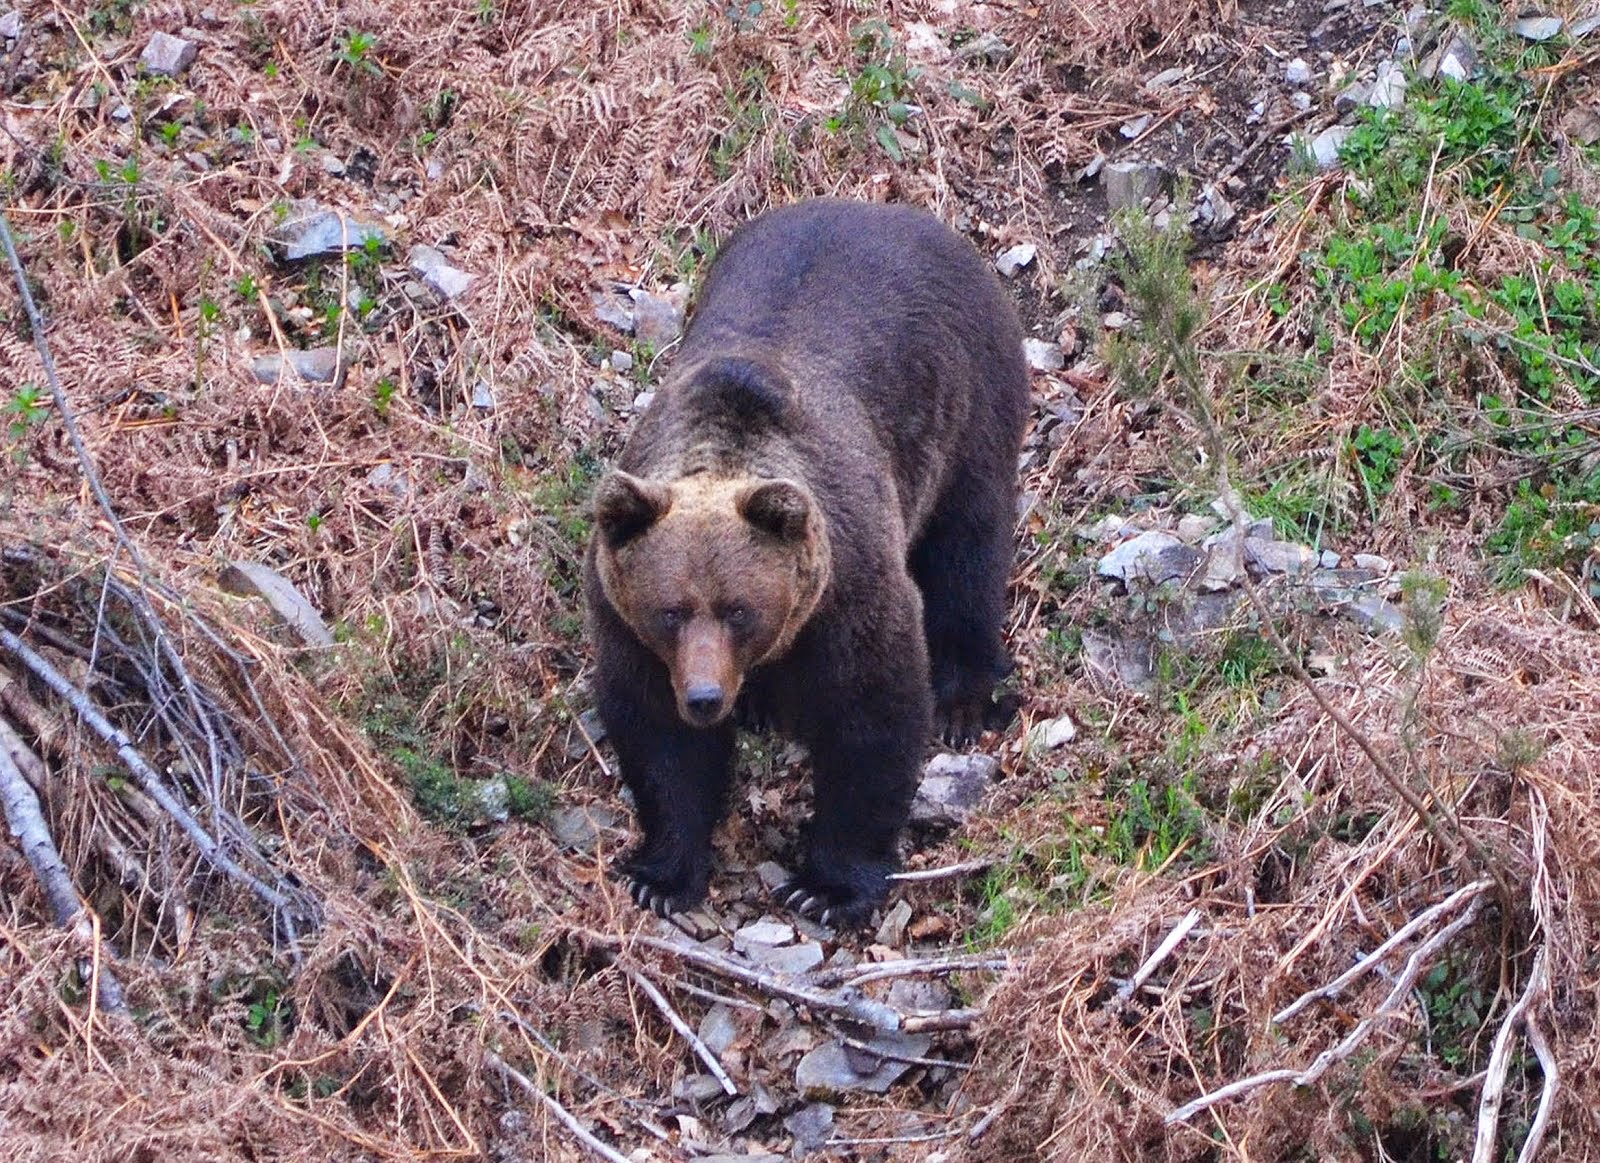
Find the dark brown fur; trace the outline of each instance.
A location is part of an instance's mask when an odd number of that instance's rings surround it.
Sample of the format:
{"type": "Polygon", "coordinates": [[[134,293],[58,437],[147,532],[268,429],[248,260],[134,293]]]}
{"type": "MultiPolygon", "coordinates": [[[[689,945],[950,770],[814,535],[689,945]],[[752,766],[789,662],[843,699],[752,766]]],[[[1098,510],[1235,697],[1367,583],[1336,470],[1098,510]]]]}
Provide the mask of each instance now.
{"type": "Polygon", "coordinates": [[[638,902],[666,913],[701,899],[709,875],[710,836],[728,795],[735,704],[807,744],[815,768],[815,810],[799,876],[779,896],[841,924],[861,921],[883,898],[934,717],[958,737],[981,730],[996,682],[1010,665],[1000,641],[1015,499],[1015,465],[1028,399],[1020,329],[997,280],[967,244],[930,216],[900,207],[822,200],[770,213],[737,232],[714,265],[672,373],[596,495],[597,527],[586,576],[599,708],[637,806],[645,838],[627,863],[638,902]]]}

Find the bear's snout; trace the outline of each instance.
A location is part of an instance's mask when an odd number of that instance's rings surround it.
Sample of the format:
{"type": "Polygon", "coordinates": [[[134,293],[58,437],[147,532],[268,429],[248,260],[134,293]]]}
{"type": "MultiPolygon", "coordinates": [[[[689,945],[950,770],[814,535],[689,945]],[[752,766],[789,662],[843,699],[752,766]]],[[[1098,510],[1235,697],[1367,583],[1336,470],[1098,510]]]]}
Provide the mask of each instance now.
{"type": "Polygon", "coordinates": [[[709,726],[714,724],[720,719],[724,706],[725,695],[722,686],[712,682],[701,682],[691,685],[685,692],[684,705],[691,719],[699,725],[709,726]]]}
{"type": "Polygon", "coordinates": [[[709,728],[723,721],[731,711],[740,683],[740,669],[727,629],[712,617],[696,617],[683,629],[678,645],[674,679],[681,717],[693,727],[709,728]]]}

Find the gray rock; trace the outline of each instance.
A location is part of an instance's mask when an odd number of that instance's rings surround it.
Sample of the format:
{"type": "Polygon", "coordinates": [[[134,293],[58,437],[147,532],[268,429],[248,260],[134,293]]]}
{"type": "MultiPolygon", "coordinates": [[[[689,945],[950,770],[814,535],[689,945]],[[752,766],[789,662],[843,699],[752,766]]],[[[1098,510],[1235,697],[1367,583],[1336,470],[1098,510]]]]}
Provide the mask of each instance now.
{"type": "Polygon", "coordinates": [[[911,809],[911,820],[918,824],[957,825],[963,823],[982,800],[999,770],[999,763],[994,757],[980,754],[966,755],[944,753],[934,757],[926,766],[911,809]]]}
{"type": "Polygon", "coordinates": [[[876,933],[876,940],[878,944],[897,949],[903,940],[906,928],[914,914],[910,903],[902,898],[895,903],[886,913],[876,933]]]}
{"type": "Polygon", "coordinates": [[[261,597],[286,625],[290,627],[306,645],[316,647],[332,647],[335,640],[316,607],[309,602],[293,583],[271,568],[254,562],[235,560],[222,570],[218,579],[221,588],[235,595],[261,597]]]}
{"type": "Polygon", "coordinates": [[[409,264],[413,272],[442,299],[447,301],[456,298],[468,290],[476,277],[451,265],[442,252],[433,247],[419,244],[412,248],[409,258],[409,264]]]}
{"type": "Polygon", "coordinates": [[[781,974],[795,976],[806,973],[820,965],[824,958],[821,946],[814,941],[777,947],[751,946],[747,952],[752,962],[768,970],[781,974]]]}
{"type": "Polygon", "coordinates": [[[1059,370],[1065,366],[1065,356],[1061,345],[1032,337],[1026,337],[1023,341],[1024,356],[1030,368],[1040,371],[1050,371],[1059,370]]]}
{"type": "Polygon", "coordinates": [[[1136,208],[1163,192],[1167,179],[1167,170],[1156,162],[1122,161],[1107,164],[1101,172],[1100,177],[1108,208],[1113,210],[1136,208]]]}
{"type": "Polygon", "coordinates": [[[1150,125],[1155,115],[1147,113],[1132,119],[1122,124],[1119,128],[1121,135],[1130,140],[1138,138],[1150,125]]]}
{"type": "Polygon", "coordinates": [[[1206,185],[1202,190],[1196,209],[1197,218],[1214,231],[1220,230],[1230,224],[1236,218],[1236,211],[1230,201],[1214,186],[1206,185]]]}
{"type": "Polygon", "coordinates": [[[579,715],[579,722],[589,741],[597,744],[607,738],[607,732],[603,721],[596,708],[588,708],[579,715]]]}
{"type": "Polygon", "coordinates": [[[625,333],[632,333],[634,326],[634,314],[631,300],[624,296],[607,292],[593,292],[591,297],[597,319],[625,333]]]}
{"type": "Polygon", "coordinates": [[[1238,537],[1222,537],[1207,547],[1205,567],[1198,580],[1198,586],[1202,591],[1214,593],[1229,589],[1237,583],[1243,571],[1243,558],[1238,537]]]}
{"type": "Polygon", "coordinates": [[[1394,108],[1403,105],[1408,83],[1402,67],[1393,61],[1383,61],[1378,65],[1374,81],[1366,100],[1369,105],[1376,108],[1394,108]]]}
{"type": "Polygon", "coordinates": [[[765,919],[742,926],[734,935],[734,947],[740,951],[748,953],[752,947],[759,946],[770,948],[791,943],[797,938],[793,925],[770,919],[765,919]]]}
{"type": "Polygon", "coordinates": [[[868,1043],[870,1049],[865,1051],[850,1048],[837,1041],[821,1044],[803,1057],[796,1070],[796,1086],[808,1098],[823,1098],[840,1093],[859,1091],[882,1094],[910,1069],[910,1064],[885,1055],[904,1057],[925,1057],[932,1040],[930,1035],[881,1034],[868,1043]]]}
{"type": "Polygon", "coordinates": [[[1530,41],[1540,42],[1552,39],[1560,33],[1564,25],[1563,18],[1544,15],[1530,15],[1519,18],[1513,26],[1516,34],[1530,41]]]}
{"type": "Polygon", "coordinates": [[[1323,550],[1319,556],[1318,563],[1323,569],[1335,569],[1339,566],[1340,560],[1340,555],[1332,550],[1323,550]]]}
{"type": "Polygon", "coordinates": [[[720,1057],[731,1047],[740,1033],[740,1025],[736,1011],[726,1004],[717,1003],[708,1010],[699,1024],[698,1035],[708,1048],[720,1057]]]}
{"type": "MultiPolygon", "coordinates": [[[[704,1155],[695,1157],[695,1163],[787,1163],[783,1155],[770,1153],[750,1154],[732,1154],[720,1153],[712,1155],[704,1155]]],[[[759,1102],[757,1106],[758,1113],[772,1113],[770,1112],[759,1112],[759,1102]]]]}
{"type": "Polygon", "coordinates": [[[1371,81],[1357,78],[1345,85],[1334,98],[1334,106],[1337,113],[1346,114],[1367,103],[1373,86],[1371,81]]]}
{"type": "Polygon", "coordinates": [[[290,213],[289,217],[272,232],[271,241],[285,248],[285,258],[290,261],[340,254],[349,249],[363,248],[372,238],[387,246],[391,236],[389,228],[383,224],[311,205],[302,204],[290,213]]]}
{"type": "Polygon", "coordinates": [[[807,1152],[821,1148],[832,1135],[835,1111],[833,1106],[822,1103],[811,1103],[784,1119],[784,1126],[794,1138],[796,1145],[807,1152]]]}
{"type": "Polygon", "coordinates": [[[1144,89],[1151,91],[1155,91],[1166,88],[1186,79],[1190,73],[1186,67],[1176,66],[1161,71],[1144,82],[1144,89]]]}
{"type": "Polygon", "coordinates": [[[766,861],[757,866],[756,871],[765,888],[770,892],[775,890],[781,885],[791,879],[791,872],[773,861],[766,861]]]}
{"type": "Polygon", "coordinates": [[[636,288],[629,293],[633,303],[633,332],[639,340],[652,344],[658,349],[676,340],[682,332],[685,313],[681,300],[673,296],[661,296],[636,288]]]}
{"type": "Polygon", "coordinates": [[[1600,112],[1593,108],[1577,107],[1567,111],[1562,117],[1559,124],[1561,130],[1572,141],[1582,145],[1591,145],[1600,140],[1600,112]]]}
{"type": "Polygon", "coordinates": [[[1568,27],[1568,33],[1571,39],[1575,41],[1584,38],[1600,27],[1600,13],[1577,21],[1568,27]]]}
{"type": "Polygon", "coordinates": [[[410,487],[405,477],[392,462],[385,462],[374,467],[367,475],[366,479],[368,484],[381,491],[387,492],[402,500],[410,495],[410,487]]]}
{"type": "Polygon", "coordinates": [[[632,407],[635,412],[642,413],[650,407],[656,397],[656,392],[652,390],[646,390],[638,393],[632,401],[632,407]]]}
{"type": "Polygon", "coordinates": [[[1458,81],[1466,81],[1475,73],[1478,63],[1478,53],[1473,42],[1457,32],[1447,40],[1423,65],[1422,72],[1425,77],[1443,76],[1458,81]]]}
{"type": "Polygon", "coordinates": [[[626,351],[618,350],[612,352],[609,358],[610,365],[615,372],[625,374],[631,371],[635,362],[632,354],[626,351]]]}
{"type": "Polygon", "coordinates": [[[558,808],[551,813],[549,821],[550,830],[557,843],[565,849],[583,854],[593,853],[602,831],[616,826],[620,817],[613,809],[597,805],[581,805],[576,807],[558,808]]]}
{"type": "Polygon", "coordinates": [[[1037,253],[1037,245],[1030,243],[1022,243],[1011,247],[1001,253],[995,260],[995,267],[1000,274],[1007,278],[1013,278],[1034,261],[1037,253]]]}
{"type": "Polygon", "coordinates": [[[673,1087],[674,1098],[694,1104],[701,1104],[712,1101],[725,1094],[721,1083],[714,1077],[708,1074],[694,1074],[680,1079],[673,1087]]]}
{"type": "Polygon", "coordinates": [[[1076,726],[1068,716],[1062,716],[1057,718],[1044,720],[1034,725],[1030,730],[1027,737],[1027,748],[1035,752],[1052,750],[1062,746],[1074,739],[1076,735],[1076,726]]]}
{"type": "Polygon", "coordinates": [[[1310,83],[1313,75],[1310,65],[1303,59],[1297,57],[1288,62],[1285,68],[1284,76],[1285,82],[1291,85],[1304,85],[1310,83]]]}
{"type": "Polygon", "coordinates": [[[1392,571],[1393,566],[1389,559],[1379,555],[1367,553],[1359,553],[1352,556],[1352,563],[1357,569],[1370,570],[1380,574],[1386,574],[1392,571]]]}
{"type": "Polygon", "coordinates": [[[1327,170],[1339,167],[1339,150],[1345,140],[1353,130],[1351,126],[1341,125],[1333,125],[1324,130],[1311,139],[1307,148],[1313,160],[1319,169],[1327,170]]]}
{"type": "Polygon", "coordinates": [[[140,57],[140,61],[148,72],[162,76],[175,77],[186,71],[193,63],[197,55],[197,46],[192,42],[158,30],[152,36],[140,57]]]}
{"type": "Polygon", "coordinates": [[[478,783],[475,788],[479,816],[493,822],[502,823],[510,818],[509,804],[510,794],[508,784],[503,777],[497,776],[478,783]]]}
{"type": "Polygon", "coordinates": [[[1186,543],[1197,543],[1216,527],[1216,521],[1201,514],[1186,514],[1177,521],[1176,532],[1178,537],[1186,543]]]}
{"type": "Polygon", "coordinates": [[[20,10],[12,10],[0,16],[0,39],[15,41],[20,38],[23,26],[22,14],[20,10]]]}
{"type": "Polygon", "coordinates": [[[1183,545],[1173,534],[1157,530],[1149,530],[1123,542],[1101,558],[1097,565],[1097,573],[1102,576],[1128,581],[1141,576],[1141,563],[1147,558],[1151,558],[1165,550],[1183,545]]]}
{"type": "Polygon", "coordinates": [[[1363,595],[1346,607],[1351,618],[1366,631],[1377,634],[1398,633],[1404,628],[1405,620],[1400,610],[1377,595],[1363,595]]]}
{"type": "Polygon", "coordinates": [[[309,382],[328,383],[336,380],[339,370],[339,352],[337,348],[326,347],[306,350],[289,350],[286,354],[271,354],[258,357],[252,362],[252,374],[260,383],[277,385],[284,377],[286,368],[292,375],[309,382]]]}
{"type": "Polygon", "coordinates": [[[496,403],[493,389],[488,381],[479,379],[474,385],[471,403],[472,407],[485,411],[492,410],[496,403]]]}
{"type": "Polygon", "coordinates": [[[1186,581],[1197,574],[1206,558],[1205,552],[1190,546],[1181,544],[1164,548],[1139,560],[1137,568],[1142,579],[1156,585],[1171,581],[1186,581]]]}
{"type": "Polygon", "coordinates": [[[1247,537],[1244,546],[1247,559],[1266,572],[1292,574],[1310,572],[1317,560],[1317,554],[1307,546],[1291,542],[1268,540],[1255,537],[1247,537]]]}

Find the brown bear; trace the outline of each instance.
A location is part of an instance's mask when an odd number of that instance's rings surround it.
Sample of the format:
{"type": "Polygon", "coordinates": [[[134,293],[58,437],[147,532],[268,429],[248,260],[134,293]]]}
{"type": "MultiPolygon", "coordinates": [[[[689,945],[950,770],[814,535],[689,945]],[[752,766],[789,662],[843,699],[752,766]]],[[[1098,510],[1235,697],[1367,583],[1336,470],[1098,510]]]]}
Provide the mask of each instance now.
{"type": "Polygon", "coordinates": [[[597,659],[593,692],[642,826],[643,840],[623,863],[636,902],[663,915],[694,906],[707,890],[713,829],[726,809],[736,718],[767,723],[807,746],[813,770],[814,809],[797,877],[777,891],[781,903],[832,924],[861,924],[883,900],[934,721],[949,739],[967,742],[995,717],[994,688],[1011,666],[1001,636],[1015,509],[1017,458],[1028,405],[1028,379],[1017,316],[993,273],[967,243],[929,214],[900,206],[817,199],[768,213],[736,231],[713,265],[670,375],[595,494],[595,533],[585,567],[589,625],[597,659]]]}

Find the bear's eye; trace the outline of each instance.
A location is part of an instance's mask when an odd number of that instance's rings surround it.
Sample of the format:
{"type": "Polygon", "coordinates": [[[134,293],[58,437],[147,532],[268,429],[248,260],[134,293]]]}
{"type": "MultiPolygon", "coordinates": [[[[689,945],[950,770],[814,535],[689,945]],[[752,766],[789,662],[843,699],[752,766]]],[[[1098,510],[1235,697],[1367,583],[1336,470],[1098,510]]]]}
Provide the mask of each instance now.
{"type": "Polygon", "coordinates": [[[665,634],[675,634],[684,624],[687,620],[687,612],[680,608],[659,610],[656,617],[660,630],[665,634]]]}
{"type": "Polygon", "coordinates": [[[723,616],[725,621],[732,630],[741,631],[749,628],[753,622],[753,613],[749,607],[737,604],[727,608],[723,616]]]}

